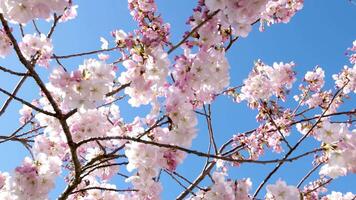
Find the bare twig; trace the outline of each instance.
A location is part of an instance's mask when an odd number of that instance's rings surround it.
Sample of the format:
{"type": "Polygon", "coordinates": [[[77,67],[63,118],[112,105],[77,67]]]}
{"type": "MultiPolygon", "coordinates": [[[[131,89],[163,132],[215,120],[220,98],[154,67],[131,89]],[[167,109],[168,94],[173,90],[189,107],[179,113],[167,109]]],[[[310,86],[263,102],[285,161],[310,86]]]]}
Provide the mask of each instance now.
{"type": "Polygon", "coordinates": [[[129,189],[116,189],[112,188],[98,187],[89,187],[81,189],[71,192],[71,194],[72,194],[85,192],[89,190],[99,190],[106,191],[121,192],[135,192],[136,190],[136,192],[139,190],[129,189]]]}
{"type": "Polygon", "coordinates": [[[297,188],[301,188],[299,187],[306,181],[309,176],[310,178],[310,175],[318,169],[322,164],[323,163],[319,163],[319,164],[313,167],[300,181],[297,186],[297,188]]]}
{"type": "Polygon", "coordinates": [[[59,56],[55,55],[51,55],[53,56],[50,58],[61,59],[66,59],[70,58],[83,56],[88,55],[100,53],[105,52],[112,51],[117,49],[120,47],[112,47],[114,48],[104,49],[97,50],[85,52],[72,54],[68,55],[59,56]]]}
{"type": "Polygon", "coordinates": [[[19,76],[23,77],[21,76],[26,76],[30,75],[27,73],[17,72],[4,67],[0,66],[0,70],[13,75],[19,76]]]}
{"type": "Polygon", "coordinates": [[[7,108],[10,104],[13,99],[14,99],[13,97],[17,95],[17,93],[20,89],[27,78],[27,76],[23,76],[19,81],[12,92],[11,95],[7,95],[9,96],[1,108],[0,112],[0,116],[5,112],[7,108]]]}
{"type": "Polygon", "coordinates": [[[14,99],[37,111],[50,116],[55,116],[55,114],[44,110],[35,106],[28,102],[20,98],[15,96],[9,92],[1,88],[0,87],[0,92],[1,92],[7,95],[13,99],[14,99]]]}

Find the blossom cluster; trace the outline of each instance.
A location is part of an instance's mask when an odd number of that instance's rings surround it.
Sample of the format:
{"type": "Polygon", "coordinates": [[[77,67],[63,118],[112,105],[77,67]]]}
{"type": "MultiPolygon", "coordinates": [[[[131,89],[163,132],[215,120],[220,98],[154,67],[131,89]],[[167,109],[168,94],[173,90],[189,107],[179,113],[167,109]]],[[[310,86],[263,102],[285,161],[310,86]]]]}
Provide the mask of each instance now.
{"type": "Polygon", "coordinates": [[[94,108],[98,103],[103,102],[107,93],[112,90],[113,85],[115,76],[114,67],[104,62],[93,59],[84,60],[84,64],[79,66],[79,69],[70,73],[63,70],[65,69],[59,68],[55,69],[50,76],[50,83],[48,86],[54,94],[55,92],[57,96],[63,99],[62,105],[64,109],[68,110],[72,108],[84,108],[82,109],[94,108]]]}
{"type": "Polygon", "coordinates": [[[64,12],[66,8],[70,6],[70,1],[66,0],[30,0],[32,1],[24,0],[2,0],[0,6],[0,12],[4,14],[7,19],[15,23],[24,24],[31,20],[40,18],[43,19],[47,19],[51,17],[51,14],[56,13],[60,15],[64,12]]]}
{"type": "Polygon", "coordinates": [[[288,23],[297,11],[301,10],[303,6],[303,0],[255,0],[251,1],[247,0],[232,0],[234,1],[226,0],[205,0],[205,4],[210,12],[218,10],[219,12],[218,14],[219,24],[227,30],[230,26],[232,34],[243,37],[247,37],[252,28],[255,23],[259,21],[261,22],[261,26],[260,30],[264,30],[264,23],[267,23],[269,25],[277,23],[288,23]]]}
{"type": "Polygon", "coordinates": [[[0,177],[1,182],[0,183],[0,195],[1,199],[7,200],[14,199],[22,200],[39,199],[48,199],[48,194],[50,190],[54,188],[56,177],[61,173],[61,169],[62,161],[58,157],[54,156],[48,156],[42,153],[36,155],[35,161],[28,157],[25,158],[22,165],[16,168],[14,173],[11,177],[7,174],[1,174],[0,177]]]}
{"type": "Polygon", "coordinates": [[[249,190],[251,189],[252,185],[250,179],[245,179],[237,181],[226,180],[226,178],[227,174],[223,172],[215,172],[212,176],[214,183],[206,192],[202,191],[202,190],[197,193],[196,196],[190,198],[190,200],[221,200],[219,199],[233,200],[237,199],[242,200],[250,200],[249,190]]]}
{"type": "Polygon", "coordinates": [[[328,176],[332,178],[336,178],[339,176],[345,176],[348,172],[352,173],[356,172],[355,164],[356,158],[356,140],[355,133],[348,130],[347,126],[344,124],[333,124],[328,121],[324,121],[320,127],[315,132],[315,136],[317,140],[321,141],[326,144],[335,145],[335,147],[331,149],[327,152],[328,161],[320,170],[320,174],[328,176]]]}
{"type": "Polygon", "coordinates": [[[248,101],[250,107],[256,107],[256,106],[260,100],[264,101],[268,100],[273,95],[281,99],[285,99],[286,91],[291,88],[293,83],[296,80],[295,75],[293,68],[296,65],[292,62],[288,63],[279,62],[281,63],[274,63],[272,67],[265,64],[260,60],[255,63],[254,68],[252,72],[246,80],[244,80],[244,84],[241,90],[241,94],[237,97],[239,101],[244,100],[248,101]]]}
{"type": "Polygon", "coordinates": [[[352,192],[348,192],[345,194],[340,193],[342,192],[338,192],[332,191],[331,194],[327,195],[327,196],[322,198],[322,200],[351,200],[355,199],[355,194],[350,193],[352,192]]]}
{"type": "Polygon", "coordinates": [[[35,34],[31,35],[30,34],[26,34],[23,38],[21,43],[20,41],[19,46],[23,55],[24,55],[27,60],[35,59],[39,60],[37,61],[38,65],[48,67],[51,60],[51,57],[53,53],[53,46],[50,39],[49,39],[43,34],[39,35],[35,34]]]}
{"type": "Polygon", "coordinates": [[[154,0],[128,0],[128,7],[132,16],[134,20],[138,22],[139,30],[135,30],[136,34],[140,36],[140,41],[146,46],[157,47],[155,46],[161,45],[168,42],[170,29],[170,25],[168,23],[164,23],[162,17],[156,13],[157,11],[157,6],[154,0]]]}
{"type": "Polygon", "coordinates": [[[163,88],[166,82],[166,78],[168,75],[168,71],[169,61],[167,55],[160,46],[155,47],[157,48],[150,49],[143,52],[144,56],[142,56],[132,51],[132,59],[129,59],[123,62],[124,67],[128,70],[120,74],[119,81],[122,85],[127,84],[131,85],[125,89],[125,93],[129,95],[132,98],[128,101],[131,105],[136,107],[140,105],[144,105],[156,100],[158,97],[163,95],[163,88]]]}
{"type": "MultiPolygon", "coordinates": [[[[294,150],[286,140],[295,124],[304,137],[310,136],[321,142],[322,156],[315,156],[314,162],[321,165],[319,181],[312,182],[302,190],[281,180],[267,186],[266,200],[298,200],[302,198],[313,200],[348,200],[356,198],[352,193],[343,194],[335,192],[320,197],[319,193],[327,192],[323,186],[327,177],[334,178],[356,172],[356,143],[355,130],[350,131],[346,123],[333,123],[330,118],[318,115],[310,119],[297,112],[300,107],[308,106],[307,110],[320,107],[325,115],[335,113],[346,96],[356,90],[355,53],[350,56],[351,67],[345,66],[343,71],[333,76],[338,93],[323,90],[325,74],[320,66],[305,74],[304,83],[299,86],[301,94],[294,96],[299,104],[294,110],[281,106],[279,100],[285,101],[296,79],[295,62],[266,64],[259,60],[255,62],[253,70],[243,82],[238,93],[235,89],[226,89],[230,84],[229,64],[226,54],[231,44],[239,37],[247,37],[255,23],[260,21],[262,29],[264,24],[287,23],[303,5],[303,0],[200,0],[188,22],[193,32],[186,32],[184,39],[175,46],[169,42],[170,27],[157,12],[157,6],[154,0],[128,0],[129,12],[140,28],[129,34],[119,29],[112,32],[116,47],[122,54],[122,71],[117,75],[119,67],[108,63],[109,55],[99,53],[99,60],[87,59],[74,70],[69,71],[62,65],[51,72],[48,83],[42,88],[41,97],[22,107],[19,112],[21,126],[31,125],[33,145],[27,146],[33,155],[25,158],[22,164],[15,169],[13,175],[0,172],[0,199],[17,200],[48,199],[49,194],[62,170],[66,169],[65,182],[74,186],[65,199],[76,200],[119,200],[130,199],[159,200],[164,187],[159,180],[161,172],[174,173],[189,153],[207,157],[210,164],[217,162],[218,169],[212,173],[210,186],[193,192],[192,200],[248,200],[257,198],[250,194],[252,183],[249,178],[234,181],[228,178],[227,167],[218,168],[223,161],[218,157],[225,156],[234,167],[239,166],[241,160],[256,161],[269,148],[278,153],[284,152],[284,146],[289,146],[290,154],[294,150]],[[205,117],[208,124],[211,119],[205,108],[220,95],[226,93],[233,96],[237,102],[246,100],[250,108],[257,109],[256,121],[260,124],[256,129],[234,136],[224,148],[232,144],[232,149],[226,153],[215,148],[215,160],[211,159],[213,155],[189,149],[197,135],[198,120],[197,113],[205,117]],[[115,102],[123,97],[116,96],[122,89],[129,98],[128,103],[133,107],[151,104],[151,111],[143,117],[135,117],[130,123],[120,116],[120,108],[115,102]],[[114,176],[121,173],[122,164],[130,174],[122,175],[131,188],[122,192],[114,185],[109,182],[114,176]],[[184,53],[176,55],[171,63],[169,55],[179,46],[184,53]],[[309,129],[313,119],[317,119],[313,130],[309,129]],[[302,123],[296,122],[299,116],[302,123]]],[[[62,15],[60,22],[76,17],[76,8],[70,0],[0,0],[0,12],[11,22],[24,24],[33,19],[48,19],[54,13],[62,15]]],[[[54,56],[52,40],[43,34],[26,34],[19,43],[20,51],[27,60],[42,66],[49,67],[54,56]]],[[[0,29],[0,58],[8,55],[12,46],[7,34],[0,29]]],[[[102,51],[109,51],[109,42],[102,37],[102,51]]],[[[210,142],[215,142],[212,134],[209,129],[210,142]]],[[[356,52],[355,43],[349,52],[356,52]]],[[[36,76],[31,76],[41,83],[36,76]]]]}
{"type": "Polygon", "coordinates": [[[264,30],[263,24],[266,23],[269,27],[271,24],[280,23],[288,23],[295,14],[295,13],[303,8],[303,6],[304,0],[269,0],[264,11],[261,14],[261,25],[260,30],[264,30]]]}
{"type": "Polygon", "coordinates": [[[189,99],[198,103],[206,103],[210,102],[214,99],[216,95],[222,92],[229,84],[230,79],[229,74],[229,64],[225,56],[225,53],[223,49],[218,49],[210,48],[205,51],[204,50],[200,51],[196,54],[192,54],[189,49],[186,49],[185,54],[177,57],[172,74],[175,81],[175,86],[182,90],[189,99]]]}
{"type": "Polygon", "coordinates": [[[287,185],[286,182],[285,182],[281,180],[277,180],[276,184],[272,185],[269,185],[265,188],[267,188],[266,200],[298,200],[301,198],[299,192],[299,191],[295,186],[287,185]]]}
{"type": "Polygon", "coordinates": [[[345,66],[344,67],[343,71],[339,74],[337,74],[333,75],[333,79],[335,80],[335,83],[338,88],[343,88],[343,92],[346,94],[350,93],[351,92],[356,93],[356,64],[352,67],[353,68],[345,66]]]}
{"type": "Polygon", "coordinates": [[[267,0],[255,0],[251,1],[247,0],[236,0],[232,1],[226,0],[221,1],[213,0],[206,0],[205,3],[207,7],[210,11],[220,10],[219,17],[220,22],[222,26],[227,28],[230,25],[232,29],[232,34],[243,37],[247,37],[252,28],[253,23],[259,20],[261,14],[264,10],[267,2],[267,0]]]}

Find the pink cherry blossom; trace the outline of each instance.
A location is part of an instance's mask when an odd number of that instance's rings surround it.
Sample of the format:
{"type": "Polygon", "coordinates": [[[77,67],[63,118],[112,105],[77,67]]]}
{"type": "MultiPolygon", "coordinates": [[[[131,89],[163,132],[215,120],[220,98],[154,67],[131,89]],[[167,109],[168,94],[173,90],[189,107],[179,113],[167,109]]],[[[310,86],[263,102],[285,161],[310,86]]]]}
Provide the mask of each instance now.
{"type": "Polygon", "coordinates": [[[53,47],[50,39],[48,39],[43,33],[39,36],[35,35],[37,34],[31,35],[28,34],[24,36],[22,41],[19,45],[23,54],[28,60],[32,59],[33,56],[37,57],[38,55],[38,64],[41,66],[48,67],[51,60],[51,57],[53,53],[53,47]]]}
{"type": "Polygon", "coordinates": [[[0,31],[0,56],[1,58],[5,58],[6,56],[10,54],[11,48],[11,42],[4,32],[1,29],[0,31]]]}
{"type": "Polygon", "coordinates": [[[287,185],[286,182],[285,182],[281,180],[277,180],[276,184],[272,185],[267,185],[267,192],[266,199],[275,200],[299,200],[300,198],[299,190],[294,186],[287,185]]]}

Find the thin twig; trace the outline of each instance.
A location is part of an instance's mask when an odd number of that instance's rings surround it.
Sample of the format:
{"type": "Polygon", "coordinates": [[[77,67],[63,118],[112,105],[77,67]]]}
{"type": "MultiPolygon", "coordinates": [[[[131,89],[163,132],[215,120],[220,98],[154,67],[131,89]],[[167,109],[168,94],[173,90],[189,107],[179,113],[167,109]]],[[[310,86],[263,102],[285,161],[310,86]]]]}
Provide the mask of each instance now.
{"type": "Polygon", "coordinates": [[[59,59],[66,59],[70,58],[83,56],[86,55],[96,54],[98,53],[112,51],[117,49],[120,47],[112,47],[114,48],[104,49],[97,50],[85,52],[72,54],[68,55],[59,56],[55,55],[51,55],[53,56],[50,58],[59,59]]]}
{"type": "Polygon", "coordinates": [[[19,91],[22,86],[27,78],[27,76],[23,76],[16,85],[14,89],[11,94],[12,95],[7,95],[9,96],[5,102],[4,103],[0,110],[0,117],[5,112],[7,108],[10,104],[13,99],[13,96],[16,96],[18,91],[19,91]]]}
{"type": "Polygon", "coordinates": [[[306,181],[309,176],[310,178],[310,175],[318,169],[323,163],[319,163],[319,164],[313,167],[300,181],[297,186],[297,188],[301,188],[299,187],[306,181]]]}
{"type": "Polygon", "coordinates": [[[21,76],[28,76],[29,75],[27,71],[27,73],[17,72],[4,67],[0,66],[0,70],[13,75],[19,76],[23,77],[21,76]]]}

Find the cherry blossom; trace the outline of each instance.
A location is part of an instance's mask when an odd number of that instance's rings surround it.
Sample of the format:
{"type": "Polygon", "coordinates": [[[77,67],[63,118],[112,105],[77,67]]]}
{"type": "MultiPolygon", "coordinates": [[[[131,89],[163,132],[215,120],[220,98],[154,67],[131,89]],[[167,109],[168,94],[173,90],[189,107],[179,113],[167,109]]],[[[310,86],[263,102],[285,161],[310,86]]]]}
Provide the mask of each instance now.
{"type": "Polygon", "coordinates": [[[65,0],[48,0],[50,1],[38,0],[33,1],[25,0],[2,0],[1,3],[1,7],[0,11],[5,14],[6,17],[13,22],[18,23],[24,24],[33,19],[41,18],[44,19],[50,18],[52,13],[62,14],[66,7],[70,5],[69,1],[65,0]]]}
{"type": "Polygon", "coordinates": [[[302,9],[303,7],[304,0],[269,0],[267,4],[265,10],[262,12],[261,17],[261,25],[260,29],[263,30],[264,28],[262,24],[266,22],[269,27],[271,24],[280,23],[288,23],[293,16],[294,16],[296,12],[302,9]]]}
{"type": "Polygon", "coordinates": [[[56,157],[48,157],[44,154],[39,153],[37,159],[33,160],[27,157],[24,159],[23,164],[15,169],[15,173],[10,187],[14,191],[10,191],[16,196],[20,199],[47,199],[49,191],[54,187],[55,178],[60,174],[61,168],[61,160],[56,157]]]}
{"type": "Polygon", "coordinates": [[[321,199],[326,200],[351,200],[355,198],[355,195],[350,192],[348,192],[345,194],[343,194],[339,192],[332,191],[331,194],[328,195],[324,198],[321,199]]]}
{"type": "MultiPolygon", "coordinates": [[[[99,50],[58,56],[56,50],[54,32],[61,23],[76,18],[78,6],[69,0],[0,0],[0,15],[2,26],[0,33],[0,57],[6,58],[12,49],[27,72],[20,72],[2,65],[0,71],[22,78],[12,93],[0,87],[0,93],[8,96],[8,104],[14,101],[22,103],[18,113],[20,127],[8,136],[0,136],[0,143],[15,141],[24,146],[30,153],[12,172],[0,172],[0,200],[43,200],[53,198],[50,194],[60,177],[66,185],[58,200],[124,200],[128,199],[159,200],[167,187],[161,179],[169,176],[183,188],[177,199],[206,200],[244,200],[261,199],[260,191],[268,190],[264,198],[268,200],[298,200],[302,198],[310,200],[350,200],[356,197],[351,192],[344,194],[334,191],[327,193],[328,184],[336,179],[356,172],[356,138],[354,126],[355,109],[345,110],[344,106],[356,91],[356,41],[347,49],[346,57],[351,64],[332,76],[336,83],[331,87],[326,84],[328,71],[318,66],[307,72],[301,80],[297,81],[295,62],[274,62],[269,65],[258,59],[247,77],[240,82],[240,86],[231,86],[235,81],[229,70],[237,63],[230,63],[228,57],[230,47],[240,38],[248,37],[255,23],[260,22],[260,31],[264,30],[266,24],[288,23],[303,7],[303,0],[199,0],[191,15],[186,22],[188,29],[177,43],[171,40],[171,25],[164,21],[155,0],[128,0],[128,10],[138,28],[127,32],[116,26],[111,32],[112,39],[101,38],[95,44],[99,50]],[[246,131],[237,130],[229,136],[227,141],[221,142],[225,129],[213,129],[211,108],[217,99],[230,96],[237,103],[246,101],[255,114],[256,127],[246,131]],[[272,185],[270,179],[283,163],[292,162],[307,156],[312,157],[312,170],[301,180],[299,185],[289,185],[280,178],[272,185]],[[276,164],[275,168],[267,175],[252,194],[252,178],[235,179],[229,173],[230,168],[238,169],[246,163],[261,164],[276,164]],[[189,156],[196,156],[205,161],[204,167],[196,179],[192,180],[180,174],[181,166],[189,156]],[[16,93],[28,77],[39,90],[33,99],[22,98],[16,93]],[[195,138],[206,129],[209,148],[206,152],[196,147],[195,138]],[[138,107],[148,105],[148,111],[139,107],[139,114],[130,119],[120,112],[125,105],[134,113],[138,107]],[[313,141],[313,149],[299,154],[300,147],[305,140],[313,141]],[[49,32],[45,35],[35,24],[42,19],[49,32]],[[82,64],[68,66],[64,59],[78,58],[82,64]],[[29,33],[27,26],[31,20],[36,33],[29,33]],[[293,90],[296,81],[300,83],[299,88],[293,90]],[[37,66],[45,67],[50,70],[41,71],[37,66]],[[293,95],[296,102],[288,102],[293,95]],[[122,179],[122,185],[116,182],[118,178],[122,179]],[[270,155],[276,159],[264,159],[270,155]],[[21,35],[16,31],[19,25],[21,35]],[[294,134],[296,128],[301,134],[294,134]]],[[[0,112],[0,117],[8,106],[6,102],[0,112]]]]}
{"type": "Polygon", "coordinates": [[[225,179],[226,174],[222,172],[214,172],[213,176],[214,184],[209,188],[210,189],[206,192],[201,191],[194,197],[189,198],[192,200],[216,200],[223,199],[230,200],[237,199],[246,200],[250,199],[248,193],[251,187],[251,183],[249,179],[236,182],[235,183],[231,181],[225,179]]]}
{"type": "Polygon", "coordinates": [[[10,54],[11,50],[11,42],[6,35],[1,29],[0,31],[0,56],[1,58],[5,58],[6,56],[10,54]]]}
{"type": "Polygon", "coordinates": [[[267,193],[266,197],[267,199],[276,200],[296,200],[300,199],[300,197],[299,190],[294,186],[287,185],[286,182],[285,182],[281,180],[277,180],[276,184],[272,185],[267,185],[267,193]]]}
{"type": "Polygon", "coordinates": [[[29,106],[24,105],[22,109],[19,110],[19,114],[21,115],[20,121],[23,125],[24,124],[30,120],[32,116],[32,108],[28,107],[29,106]]]}
{"type": "Polygon", "coordinates": [[[38,63],[41,67],[42,66],[48,67],[51,60],[51,57],[53,53],[53,47],[50,39],[49,39],[43,34],[42,33],[39,37],[37,34],[32,35],[28,34],[24,36],[22,41],[19,45],[24,56],[29,60],[33,58],[34,57],[38,57],[38,63]]]}
{"type": "Polygon", "coordinates": [[[147,50],[146,54],[147,58],[143,58],[137,54],[133,55],[133,59],[124,61],[123,65],[128,70],[120,74],[119,81],[122,84],[130,84],[130,87],[125,88],[125,93],[129,95],[132,98],[128,101],[131,105],[136,107],[140,105],[145,105],[152,101],[158,97],[163,95],[162,90],[165,83],[165,79],[168,74],[168,69],[169,61],[167,58],[167,54],[163,52],[162,47],[157,47],[153,49],[147,50]]]}
{"type": "Polygon", "coordinates": [[[356,65],[355,65],[351,68],[350,68],[345,65],[343,71],[339,74],[337,74],[333,75],[333,79],[335,80],[335,83],[338,88],[344,87],[343,92],[346,94],[352,92],[356,93],[356,65]],[[346,86],[343,85],[347,84],[346,85],[346,86]]]}
{"type": "Polygon", "coordinates": [[[324,85],[324,79],[325,75],[324,71],[321,67],[317,66],[314,71],[308,71],[305,75],[304,79],[308,84],[309,82],[310,90],[313,91],[320,91],[320,90],[324,85]]]}
{"type": "Polygon", "coordinates": [[[239,97],[239,101],[243,100],[247,100],[251,107],[255,107],[254,105],[260,100],[264,101],[269,99],[273,95],[278,97],[284,99],[285,94],[287,89],[291,88],[293,83],[296,79],[295,78],[295,74],[292,69],[295,65],[293,62],[289,63],[274,63],[272,67],[265,64],[262,61],[258,60],[255,64],[253,71],[245,81],[244,79],[244,84],[241,90],[241,94],[239,97]]]}
{"type": "Polygon", "coordinates": [[[105,94],[109,92],[113,86],[113,82],[115,75],[114,68],[104,62],[93,59],[84,60],[84,64],[79,66],[78,70],[75,71],[69,74],[69,73],[60,68],[54,70],[50,76],[51,84],[47,87],[50,87],[53,92],[57,92],[63,99],[63,105],[68,105],[69,108],[78,107],[85,109],[90,108],[94,108],[97,102],[103,101],[105,97],[105,94]]]}
{"type": "Polygon", "coordinates": [[[232,30],[234,34],[243,37],[247,37],[252,28],[252,24],[259,20],[261,13],[263,12],[268,1],[264,0],[259,0],[249,1],[245,0],[227,1],[229,0],[222,1],[210,0],[205,2],[208,9],[214,11],[220,9],[219,20],[221,20],[221,24],[226,25],[231,25],[232,30]]]}

